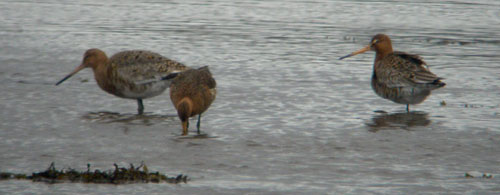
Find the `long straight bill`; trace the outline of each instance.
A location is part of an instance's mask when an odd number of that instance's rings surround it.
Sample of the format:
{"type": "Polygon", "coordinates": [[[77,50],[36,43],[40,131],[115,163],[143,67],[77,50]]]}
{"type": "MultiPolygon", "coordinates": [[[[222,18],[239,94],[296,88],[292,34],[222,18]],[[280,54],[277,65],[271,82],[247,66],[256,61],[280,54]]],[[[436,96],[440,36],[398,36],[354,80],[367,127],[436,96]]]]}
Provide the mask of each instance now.
{"type": "Polygon", "coordinates": [[[81,70],[85,68],[84,64],[82,64],[79,66],[72,72],[66,76],[54,85],[56,85],[56,86],[60,84],[71,77],[72,76],[81,70]]]}
{"type": "Polygon", "coordinates": [[[345,58],[346,58],[359,54],[366,52],[371,50],[371,45],[368,45],[363,48],[357,51],[353,52],[352,53],[345,56],[339,58],[339,60],[341,60],[345,58]]]}

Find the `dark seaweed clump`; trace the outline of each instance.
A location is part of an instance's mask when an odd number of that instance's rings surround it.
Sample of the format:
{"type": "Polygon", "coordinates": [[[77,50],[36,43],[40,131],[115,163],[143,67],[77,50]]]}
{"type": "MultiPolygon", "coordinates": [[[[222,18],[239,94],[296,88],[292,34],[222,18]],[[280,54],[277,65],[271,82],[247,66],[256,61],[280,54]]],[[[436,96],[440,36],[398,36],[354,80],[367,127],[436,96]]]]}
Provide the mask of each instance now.
{"type": "Polygon", "coordinates": [[[186,183],[189,180],[187,176],[181,174],[175,177],[169,177],[158,172],[149,172],[147,166],[143,163],[136,168],[132,163],[129,168],[121,167],[114,163],[114,170],[101,171],[97,169],[93,171],[90,170],[90,164],[87,164],[87,171],[79,172],[74,169],[70,168],[66,170],[63,169],[57,170],[52,162],[46,171],[32,173],[31,177],[23,174],[17,174],[4,172],[0,172],[0,180],[11,179],[22,179],[31,180],[35,182],[59,183],[66,182],[94,183],[103,184],[119,184],[142,183],[168,183],[177,184],[182,182],[186,183]]]}

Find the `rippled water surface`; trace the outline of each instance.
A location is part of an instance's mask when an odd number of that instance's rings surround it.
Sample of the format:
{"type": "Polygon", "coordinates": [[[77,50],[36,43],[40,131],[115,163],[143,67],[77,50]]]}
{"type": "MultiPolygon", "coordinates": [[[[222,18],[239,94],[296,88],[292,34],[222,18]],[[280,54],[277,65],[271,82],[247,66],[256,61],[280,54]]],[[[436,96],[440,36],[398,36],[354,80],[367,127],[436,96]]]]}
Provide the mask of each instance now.
{"type": "Polygon", "coordinates": [[[61,1],[1,1],[0,7],[0,171],[28,173],[44,170],[52,161],[60,168],[70,167],[83,170],[89,162],[94,168],[111,169],[114,162],[124,166],[143,161],[153,170],[171,174],[187,174],[191,179],[190,183],[177,185],[165,184],[100,185],[67,183],[52,185],[22,181],[0,181],[0,193],[71,194],[106,193],[233,194],[250,194],[403,193],[500,193],[500,2],[492,0],[466,1],[262,1],[228,0],[200,1],[61,1]],[[133,49],[151,50],[193,67],[209,65],[218,83],[218,97],[202,118],[202,130],[214,138],[202,139],[180,139],[181,127],[167,93],[144,101],[146,116],[136,116],[136,101],[114,97],[96,86],[91,69],[84,70],[58,87],[53,84],[80,64],[84,50],[97,47],[111,55],[119,51],[133,49]],[[380,98],[371,90],[370,83],[374,53],[367,53],[339,61],[338,58],[362,47],[378,32],[390,35],[395,49],[421,55],[434,73],[445,78],[446,87],[435,91],[424,103],[411,107],[412,112],[406,114],[404,106],[380,98]],[[464,174],[470,171],[494,174],[493,179],[465,178],[464,174]]]}

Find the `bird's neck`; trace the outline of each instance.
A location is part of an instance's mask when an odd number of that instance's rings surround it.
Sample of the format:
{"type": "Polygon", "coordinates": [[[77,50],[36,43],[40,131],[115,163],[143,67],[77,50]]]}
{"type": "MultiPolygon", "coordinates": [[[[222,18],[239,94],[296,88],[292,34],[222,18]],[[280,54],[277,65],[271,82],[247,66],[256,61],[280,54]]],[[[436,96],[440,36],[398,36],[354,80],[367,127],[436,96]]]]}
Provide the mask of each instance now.
{"type": "Polygon", "coordinates": [[[376,59],[379,60],[380,60],[392,53],[393,53],[392,47],[389,51],[389,49],[385,50],[379,51],[376,52],[376,59]]]}
{"type": "Polygon", "coordinates": [[[101,63],[96,65],[93,69],[95,79],[100,88],[107,92],[111,93],[113,86],[111,82],[112,78],[113,80],[111,64],[106,61],[106,62],[101,63]]]}
{"type": "Polygon", "coordinates": [[[394,52],[393,51],[391,47],[389,48],[387,48],[383,50],[377,50],[376,53],[375,60],[375,64],[383,59],[390,54],[394,52]]]}

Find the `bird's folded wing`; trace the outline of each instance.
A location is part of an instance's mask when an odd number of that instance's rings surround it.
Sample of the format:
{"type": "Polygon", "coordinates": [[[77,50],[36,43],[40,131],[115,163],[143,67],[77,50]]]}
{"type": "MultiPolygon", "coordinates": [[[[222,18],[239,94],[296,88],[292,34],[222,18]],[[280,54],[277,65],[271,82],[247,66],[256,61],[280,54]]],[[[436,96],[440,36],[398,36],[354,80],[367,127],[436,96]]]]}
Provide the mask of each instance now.
{"type": "Polygon", "coordinates": [[[141,85],[148,84],[156,82],[160,82],[162,78],[169,74],[166,72],[161,72],[157,70],[157,67],[153,66],[149,66],[142,64],[140,65],[130,65],[121,67],[117,69],[116,73],[118,78],[125,80],[131,83],[135,83],[137,85],[141,85]]]}
{"type": "Polygon", "coordinates": [[[393,56],[390,56],[379,63],[386,63],[382,65],[382,70],[378,70],[376,71],[379,81],[386,83],[388,87],[417,87],[422,86],[433,83],[437,80],[441,79],[431,72],[429,70],[426,64],[419,56],[415,55],[408,54],[401,52],[394,52],[393,56]]]}

